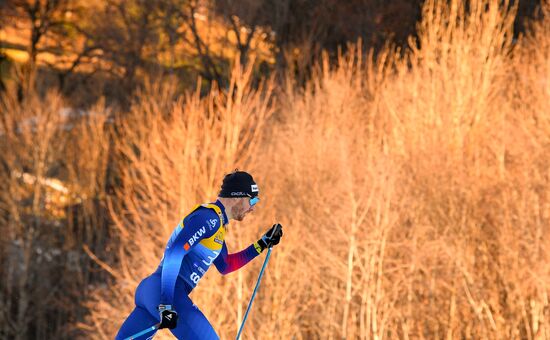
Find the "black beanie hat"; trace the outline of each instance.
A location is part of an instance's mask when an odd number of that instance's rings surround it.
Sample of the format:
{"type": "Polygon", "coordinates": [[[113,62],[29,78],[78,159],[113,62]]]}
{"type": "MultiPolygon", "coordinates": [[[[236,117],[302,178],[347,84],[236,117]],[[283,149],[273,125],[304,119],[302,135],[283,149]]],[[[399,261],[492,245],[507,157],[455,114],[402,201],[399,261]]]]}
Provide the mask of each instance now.
{"type": "Polygon", "coordinates": [[[218,197],[254,197],[258,196],[259,192],[257,184],[254,181],[253,177],[249,174],[247,172],[235,170],[233,173],[228,174],[224,177],[220,192],[218,197]]]}

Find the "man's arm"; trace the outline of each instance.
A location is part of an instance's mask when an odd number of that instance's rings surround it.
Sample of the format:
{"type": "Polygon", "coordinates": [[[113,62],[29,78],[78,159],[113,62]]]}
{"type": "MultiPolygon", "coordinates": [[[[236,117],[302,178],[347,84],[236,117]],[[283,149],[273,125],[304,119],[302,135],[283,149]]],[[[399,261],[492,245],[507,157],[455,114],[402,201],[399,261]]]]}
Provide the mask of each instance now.
{"type": "Polygon", "coordinates": [[[224,275],[234,271],[242,267],[260,254],[265,249],[278,244],[283,234],[281,224],[275,224],[256,242],[240,252],[232,254],[228,254],[228,250],[224,241],[220,255],[214,260],[214,263],[219,272],[224,275]]]}
{"type": "Polygon", "coordinates": [[[187,220],[185,225],[169,248],[166,249],[163,264],[161,280],[161,305],[171,305],[173,304],[176,281],[178,276],[183,259],[202,239],[210,237],[216,232],[216,229],[210,230],[205,223],[206,219],[211,217],[208,211],[199,211],[196,215],[192,216],[187,220]]]}
{"type": "Polygon", "coordinates": [[[257,243],[251,245],[245,249],[237,253],[229,254],[225,242],[224,243],[220,255],[214,260],[214,264],[219,272],[224,275],[234,271],[240,268],[245,265],[261,253],[261,249],[257,243]]]}

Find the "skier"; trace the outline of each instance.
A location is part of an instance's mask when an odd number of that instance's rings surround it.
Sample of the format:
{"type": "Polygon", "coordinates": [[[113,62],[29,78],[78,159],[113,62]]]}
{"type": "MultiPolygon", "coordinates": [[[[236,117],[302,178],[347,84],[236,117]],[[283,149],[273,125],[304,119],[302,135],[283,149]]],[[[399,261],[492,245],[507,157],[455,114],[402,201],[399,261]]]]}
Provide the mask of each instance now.
{"type": "MultiPolygon", "coordinates": [[[[241,222],[259,201],[259,190],[251,175],[243,171],[236,171],[225,176],[216,202],[199,205],[178,224],[167,243],[163,257],[157,270],[140,283],[135,292],[135,308],[122,325],[115,339],[124,339],[133,335],[147,327],[160,323],[158,329],[169,328],[174,336],[179,339],[220,339],[208,320],[188,296],[211,265],[214,264],[220,273],[225,275],[242,267],[260,254],[263,250],[279,243],[283,234],[281,224],[275,224],[256,242],[238,253],[229,254],[224,240],[230,218],[241,222]]],[[[135,339],[151,339],[155,334],[150,332],[135,339]]]]}

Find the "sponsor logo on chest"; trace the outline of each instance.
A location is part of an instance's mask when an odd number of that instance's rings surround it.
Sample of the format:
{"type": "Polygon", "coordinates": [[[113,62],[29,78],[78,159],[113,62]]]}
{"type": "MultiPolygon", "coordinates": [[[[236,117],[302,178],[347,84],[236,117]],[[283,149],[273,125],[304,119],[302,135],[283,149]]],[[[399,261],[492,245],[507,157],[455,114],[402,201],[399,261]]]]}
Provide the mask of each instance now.
{"type": "Polygon", "coordinates": [[[211,230],[216,227],[217,221],[217,219],[210,219],[206,221],[207,224],[210,230],[211,230]]]}
{"type": "Polygon", "coordinates": [[[214,239],[214,243],[215,242],[219,244],[223,245],[224,237],[224,233],[223,231],[219,231],[216,235],[214,239]]]}
{"type": "Polygon", "coordinates": [[[208,255],[207,258],[208,259],[203,259],[202,262],[205,266],[209,267],[213,262],[219,254],[219,252],[215,251],[211,253],[213,254],[212,255],[208,255]]]}

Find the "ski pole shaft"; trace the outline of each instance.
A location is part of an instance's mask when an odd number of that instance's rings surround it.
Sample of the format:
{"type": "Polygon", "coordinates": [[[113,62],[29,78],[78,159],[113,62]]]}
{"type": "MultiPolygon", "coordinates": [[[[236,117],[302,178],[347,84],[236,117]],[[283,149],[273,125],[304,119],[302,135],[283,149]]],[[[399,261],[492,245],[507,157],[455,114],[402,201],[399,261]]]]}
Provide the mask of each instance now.
{"type": "Polygon", "coordinates": [[[157,330],[160,325],[160,323],[158,323],[133,335],[124,339],[125,340],[132,340],[137,338],[149,332],[157,330]]]}
{"type": "Polygon", "coordinates": [[[256,294],[262,277],[267,264],[271,254],[272,248],[268,248],[268,251],[262,267],[256,284],[252,295],[250,300],[246,311],[241,325],[238,332],[236,339],[237,340],[239,340],[241,334],[248,316],[251,306],[256,294]]]}

